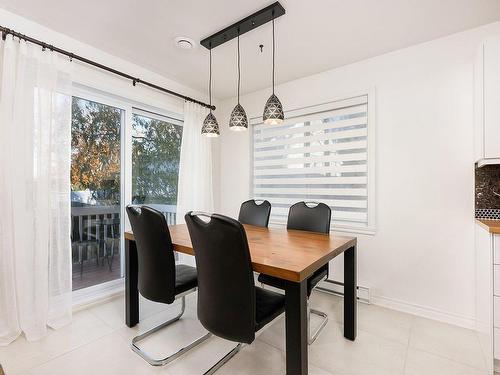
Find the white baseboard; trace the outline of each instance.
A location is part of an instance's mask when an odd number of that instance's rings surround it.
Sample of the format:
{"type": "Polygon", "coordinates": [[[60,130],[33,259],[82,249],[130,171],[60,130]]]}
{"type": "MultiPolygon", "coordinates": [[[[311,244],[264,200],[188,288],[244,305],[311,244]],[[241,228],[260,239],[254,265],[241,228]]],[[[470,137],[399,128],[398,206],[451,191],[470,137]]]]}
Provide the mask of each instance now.
{"type": "MultiPolygon", "coordinates": [[[[344,287],[343,283],[331,280],[326,280],[320,282],[315,290],[318,290],[334,294],[343,297],[344,293],[344,287]]],[[[370,288],[361,286],[357,285],[357,299],[362,302],[369,304],[370,302],[370,288]]]]}
{"type": "MultiPolygon", "coordinates": [[[[476,329],[476,323],[474,318],[462,316],[423,306],[418,305],[395,299],[381,296],[374,295],[370,293],[370,288],[358,286],[357,295],[359,301],[380,306],[394,310],[403,312],[418,316],[458,326],[469,329],[476,329]]],[[[333,283],[330,281],[328,282],[321,282],[318,289],[332,293],[341,296],[343,295],[343,285],[337,282],[333,283]]]]}
{"type": "Polygon", "coordinates": [[[418,305],[395,299],[371,294],[371,303],[380,306],[426,318],[458,326],[469,329],[475,329],[475,318],[463,316],[423,306],[418,305]]]}
{"type": "MultiPolygon", "coordinates": [[[[476,323],[474,318],[453,314],[424,306],[418,305],[395,299],[378,295],[370,294],[370,289],[366,287],[358,286],[358,299],[360,301],[403,312],[426,318],[435,320],[469,329],[476,329],[476,323]]],[[[103,284],[73,292],[73,311],[77,311],[90,306],[116,297],[124,293],[124,279],[119,279],[103,284]]],[[[321,282],[318,286],[322,287],[335,294],[342,295],[343,291],[343,285],[329,282],[321,282]]]]}

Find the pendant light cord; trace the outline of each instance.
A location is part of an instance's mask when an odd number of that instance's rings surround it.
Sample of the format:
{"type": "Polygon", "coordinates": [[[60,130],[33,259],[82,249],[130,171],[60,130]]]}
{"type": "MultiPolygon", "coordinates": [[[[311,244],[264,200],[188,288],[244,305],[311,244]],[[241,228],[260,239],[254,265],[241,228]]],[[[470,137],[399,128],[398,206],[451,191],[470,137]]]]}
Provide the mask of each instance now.
{"type": "Polygon", "coordinates": [[[237,46],[237,51],[238,69],[238,83],[237,92],[238,104],[240,104],[240,74],[241,76],[240,69],[240,45],[239,40],[240,42],[239,34],[239,30],[238,28],[237,46]]]}
{"type": "Polygon", "coordinates": [[[273,49],[272,54],[272,92],[274,95],[275,77],[275,34],[274,13],[273,11],[272,28],[273,37],[272,40],[273,44],[272,45],[273,49]]]}
{"type": "MultiPolygon", "coordinates": [[[[210,107],[211,107],[212,104],[211,99],[212,78],[212,50],[210,47],[209,52],[209,101],[210,107]]],[[[210,108],[210,114],[212,111],[212,109],[210,108]]]]}

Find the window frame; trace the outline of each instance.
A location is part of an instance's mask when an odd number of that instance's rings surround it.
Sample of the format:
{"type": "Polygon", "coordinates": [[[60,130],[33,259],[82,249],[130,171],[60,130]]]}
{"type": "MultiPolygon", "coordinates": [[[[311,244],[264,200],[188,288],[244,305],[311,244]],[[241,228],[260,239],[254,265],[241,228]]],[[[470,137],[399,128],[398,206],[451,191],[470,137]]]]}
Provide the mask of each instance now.
{"type": "MultiPolygon", "coordinates": [[[[357,227],[346,225],[340,225],[332,222],[330,231],[372,235],[376,235],[376,152],[375,148],[376,144],[376,138],[375,87],[370,88],[370,89],[337,97],[327,102],[293,109],[285,111],[285,118],[290,119],[302,117],[306,117],[328,112],[337,109],[336,103],[362,96],[367,96],[367,106],[368,110],[367,117],[367,225],[364,227],[357,227]]],[[[250,152],[249,190],[252,196],[254,195],[254,132],[252,128],[249,142],[250,152]]],[[[263,123],[261,116],[250,118],[250,124],[252,127],[263,123]]],[[[271,219],[270,225],[281,227],[285,225],[281,222],[276,222],[271,219]]]]}

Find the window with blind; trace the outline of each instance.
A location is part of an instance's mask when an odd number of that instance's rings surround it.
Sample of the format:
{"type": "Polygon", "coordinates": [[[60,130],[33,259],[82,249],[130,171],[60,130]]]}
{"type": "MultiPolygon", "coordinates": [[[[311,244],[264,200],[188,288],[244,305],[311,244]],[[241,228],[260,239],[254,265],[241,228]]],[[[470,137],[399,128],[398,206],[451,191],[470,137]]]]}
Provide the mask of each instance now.
{"type": "Polygon", "coordinates": [[[315,202],[322,202],[332,207],[332,229],[356,230],[370,232],[374,230],[373,194],[374,194],[372,133],[369,111],[369,94],[288,113],[285,122],[279,126],[256,124],[253,128],[253,192],[256,199],[267,199],[272,203],[271,223],[286,223],[289,207],[298,201],[315,202]]]}

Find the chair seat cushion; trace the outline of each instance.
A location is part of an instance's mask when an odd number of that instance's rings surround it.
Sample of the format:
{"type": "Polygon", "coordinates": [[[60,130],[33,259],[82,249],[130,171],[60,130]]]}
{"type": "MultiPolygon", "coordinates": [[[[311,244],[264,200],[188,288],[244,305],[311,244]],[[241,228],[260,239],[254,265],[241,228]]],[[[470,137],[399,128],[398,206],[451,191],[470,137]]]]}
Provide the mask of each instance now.
{"type": "Polygon", "coordinates": [[[193,288],[197,287],[197,272],[196,268],[181,264],[175,266],[176,268],[175,293],[176,295],[184,292],[193,288]]]}
{"type": "Polygon", "coordinates": [[[285,296],[281,294],[268,290],[263,289],[259,287],[255,287],[256,299],[256,332],[262,328],[267,324],[284,312],[285,306],[285,296]]]}
{"type": "MultiPolygon", "coordinates": [[[[314,287],[322,280],[328,276],[328,263],[319,269],[314,272],[312,276],[309,277],[307,284],[307,295],[310,296],[314,287]]],[[[281,289],[285,289],[285,280],[264,274],[259,274],[258,281],[264,284],[277,288],[281,289]]]]}

